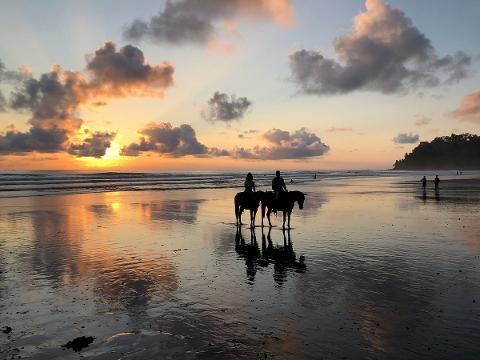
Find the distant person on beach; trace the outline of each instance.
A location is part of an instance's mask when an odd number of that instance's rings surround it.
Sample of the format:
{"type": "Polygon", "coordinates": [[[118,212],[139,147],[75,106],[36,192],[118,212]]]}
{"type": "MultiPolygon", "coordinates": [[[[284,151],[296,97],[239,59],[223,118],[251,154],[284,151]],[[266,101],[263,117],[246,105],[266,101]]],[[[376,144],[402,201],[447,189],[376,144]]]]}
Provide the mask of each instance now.
{"type": "Polygon", "coordinates": [[[422,186],[425,190],[427,184],[427,180],[425,176],[423,176],[422,180],[421,178],[422,186]]]}
{"type": "Polygon", "coordinates": [[[295,183],[294,182],[293,177],[290,181],[291,184],[295,183]]]}
{"type": "Polygon", "coordinates": [[[437,174],[434,181],[435,187],[435,189],[438,189],[439,187],[440,180],[437,174]]]}
{"type": "Polygon", "coordinates": [[[314,173],[314,179],[318,178],[317,177],[316,173],[315,175],[314,173]]]}
{"type": "Polygon", "coordinates": [[[275,199],[278,200],[282,193],[288,191],[285,184],[284,180],[280,175],[280,171],[277,170],[276,172],[276,176],[272,181],[272,188],[275,193],[275,199]]]}
{"type": "Polygon", "coordinates": [[[246,177],[246,179],[244,183],[245,191],[245,193],[250,193],[255,192],[255,184],[254,182],[252,173],[249,172],[246,177]]]}

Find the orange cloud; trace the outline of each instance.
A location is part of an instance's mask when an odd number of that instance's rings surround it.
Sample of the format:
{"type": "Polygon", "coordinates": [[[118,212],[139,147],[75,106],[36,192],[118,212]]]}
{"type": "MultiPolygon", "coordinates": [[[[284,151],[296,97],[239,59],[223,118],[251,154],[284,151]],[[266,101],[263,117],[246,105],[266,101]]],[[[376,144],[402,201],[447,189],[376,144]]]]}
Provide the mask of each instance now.
{"type": "Polygon", "coordinates": [[[455,110],[448,113],[451,116],[459,118],[466,121],[472,121],[476,122],[480,121],[480,91],[478,91],[473,93],[466,95],[462,101],[461,105],[455,110]]]}

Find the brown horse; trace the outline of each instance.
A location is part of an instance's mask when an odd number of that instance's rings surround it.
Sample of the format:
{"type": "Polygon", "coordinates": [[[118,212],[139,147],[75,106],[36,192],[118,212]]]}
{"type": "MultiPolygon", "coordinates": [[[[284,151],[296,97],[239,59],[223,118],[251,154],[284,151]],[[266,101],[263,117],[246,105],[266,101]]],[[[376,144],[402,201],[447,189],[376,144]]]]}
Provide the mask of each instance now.
{"type": "Polygon", "coordinates": [[[300,209],[303,209],[305,198],[305,194],[299,191],[293,191],[281,193],[279,199],[275,199],[275,194],[270,191],[264,193],[262,199],[262,228],[263,226],[263,221],[265,214],[265,208],[267,208],[267,217],[270,227],[272,226],[270,218],[270,215],[273,209],[283,211],[283,228],[285,229],[286,216],[288,215],[288,227],[290,230],[290,219],[291,215],[295,202],[297,202],[300,209]]]}
{"type": "Polygon", "coordinates": [[[260,205],[260,202],[263,196],[264,192],[262,191],[250,192],[252,193],[244,192],[240,192],[236,194],[234,200],[235,212],[236,220],[237,224],[242,224],[241,220],[241,216],[244,209],[250,210],[250,226],[253,227],[255,226],[255,220],[256,214],[260,205]]]}

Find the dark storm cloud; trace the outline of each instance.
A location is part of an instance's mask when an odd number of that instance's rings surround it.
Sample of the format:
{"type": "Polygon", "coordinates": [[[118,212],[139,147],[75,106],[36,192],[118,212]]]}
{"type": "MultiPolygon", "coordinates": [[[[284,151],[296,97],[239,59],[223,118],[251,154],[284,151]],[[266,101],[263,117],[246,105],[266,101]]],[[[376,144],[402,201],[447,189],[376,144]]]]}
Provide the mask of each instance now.
{"type": "Polygon", "coordinates": [[[395,138],[394,136],[393,141],[398,144],[413,144],[419,142],[419,135],[410,133],[409,134],[405,133],[400,133],[395,138]]]}
{"type": "Polygon", "coordinates": [[[202,111],[201,115],[205,120],[213,122],[220,121],[227,122],[242,119],[247,111],[251,108],[252,103],[245,97],[238,98],[234,95],[229,96],[225,93],[221,93],[217,91],[208,102],[208,108],[206,111],[202,111]]]}
{"type": "Polygon", "coordinates": [[[91,157],[100,158],[105,155],[106,149],[109,148],[117,133],[111,132],[96,132],[86,131],[87,137],[79,144],[73,144],[69,147],[68,152],[72,155],[80,157],[91,157]]]}
{"type": "MultiPolygon", "coordinates": [[[[163,97],[165,88],[173,83],[174,68],[168,63],[153,65],[148,64],[141,50],[129,44],[119,49],[111,42],[106,42],[87,58],[87,74],[63,70],[55,64],[50,72],[42,74],[38,79],[32,78],[27,74],[14,76],[14,72],[6,72],[0,62],[0,79],[22,81],[13,93],[8,104],[12,110],[31,113],[31,117],[28,121],[32,128],[25,133],[11,131],[1,136],[3,153],[8,153],[10,148],[12,153],[18,153],[34,151],[42,152],[65,151],[81,156],[102,156],[110,133],[92,133],[85,143],[69,146],[69,139],[75,137],[84,122],[78,115],[78,108],[91,102],[97,106],[105,104],[104,99],[130,96],[137,97],[163,97]],[[52,142],[49,147],[41,140],[49,136],[52,142]]],[[[6,105],[0,100],[0,107],[6,105]]]]}
{"type": "Polygon", "coordinates": [[[290,159],[302,159],[324,155],[329,150],[329,146],[323,143],[317,135],[308,131],[304,127],[292,133],[278,129],[272,129],[263,134],[263,138],[269,142],[270,146],[257,146],[251,149],[237,148],[232,152],[232,156],[237,158],[267,160],[290,159]]]}
{"type": "Polygon", "coordinates": [[[178,127],[174,127],[169,123],[153,123],[148,125],[143,129],[138,132],[142,135],[138,143],[132,143],[122,149],[122,155],[129,156],[137,156],[143,152],[154,152],[174,157],[179,157],[189,155],[208,155],[209,149],[198,141],[194,130],[189,124],[183,124],[178,127]]]}
{"type": "Polygon", "coordinates": [[[297,83],[301,91],[307,94],[325,94],[346,93],[361,89],[384,93],[405,92],[413,87],[424,86],[429,87],[457,81],[465,77],[471,61],[470,56],[462,52],[440,58],[436,54],[430,40],[413,25],[411,20],[401,11],[390,6],[379,0],[366,0],[366,11],[355,17],[354,28],[345,35],[334,40],[333,45],[338,60],[325,57],[320,51],[303,49],[296,51],[289,56],[292,79],[297,83]]]}
{"type": "Polygon", "coordinates": [[[220,20],[231,20],[239,16],[244,16],[256,19],[272,19],[281,24],[288,24],[292,17],[292,10],[289,0],[278,0],[274,2],[262,0],[182,0],[174,1],[168,0],[163,10],[157,15],[152,17],[147,21],[137,19],[127,26],[124,32],[124,37],[129,40],[137,40],[147,39],[156,43],[184,44],[186,43],[205,44],[214,38],[217,31],[216,22],[220,20]]]}

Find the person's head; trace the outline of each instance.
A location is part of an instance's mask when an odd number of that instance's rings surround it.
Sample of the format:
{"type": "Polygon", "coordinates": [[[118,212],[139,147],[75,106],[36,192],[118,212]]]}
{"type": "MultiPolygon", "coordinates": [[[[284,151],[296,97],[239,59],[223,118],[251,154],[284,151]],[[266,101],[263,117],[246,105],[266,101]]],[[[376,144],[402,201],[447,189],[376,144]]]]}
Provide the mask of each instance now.
{"type": "Polygon", "coordinates": [[[253,176],[252,173],[249,172],[246,177],[247,180],[253,180],[253,176]]]}
{"type": "Polygon", "coordinates": [[[276,176],[279,177],[280,177],[280,172],[278,169],[276,172],[276,176]]]}

